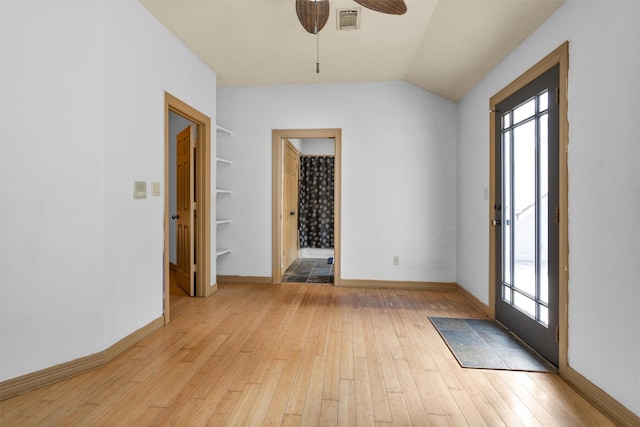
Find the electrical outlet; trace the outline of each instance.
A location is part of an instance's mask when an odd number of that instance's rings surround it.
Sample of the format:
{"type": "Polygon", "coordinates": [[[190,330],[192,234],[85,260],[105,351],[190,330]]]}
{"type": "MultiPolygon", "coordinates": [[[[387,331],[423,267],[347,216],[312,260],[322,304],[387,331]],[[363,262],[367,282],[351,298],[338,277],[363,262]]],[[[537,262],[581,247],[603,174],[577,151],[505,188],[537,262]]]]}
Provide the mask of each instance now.
{"type": "Polygon", "coordinates": [[[394,256],[393,259],[393,264],[394,266],[398,266],[399,264],[399,256],[394,256]]]}

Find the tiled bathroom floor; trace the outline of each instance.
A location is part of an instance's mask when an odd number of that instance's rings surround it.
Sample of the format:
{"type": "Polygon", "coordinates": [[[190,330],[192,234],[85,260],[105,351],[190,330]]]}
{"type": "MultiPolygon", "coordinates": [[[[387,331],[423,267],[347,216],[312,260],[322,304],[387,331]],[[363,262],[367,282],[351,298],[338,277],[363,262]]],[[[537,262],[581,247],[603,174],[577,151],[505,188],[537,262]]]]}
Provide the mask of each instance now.
{"type": "Polygon", "coordinates": [[[304,258],[295,260],[292,264],[285,272],[282,277],[282,282],[312,283],[319,284],[333,284],[334,278],[333,264],[328,264],[327,258],[304,258]]]}

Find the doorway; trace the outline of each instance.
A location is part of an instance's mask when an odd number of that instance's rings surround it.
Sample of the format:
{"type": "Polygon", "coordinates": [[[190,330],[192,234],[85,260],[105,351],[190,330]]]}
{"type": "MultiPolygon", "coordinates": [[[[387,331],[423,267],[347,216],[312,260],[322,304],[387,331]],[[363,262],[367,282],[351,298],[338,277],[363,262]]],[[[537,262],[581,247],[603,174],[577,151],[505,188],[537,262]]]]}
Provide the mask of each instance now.
{"type": "Polygon", "coordinates": [[[334,210],[335,158],[334,153],[335,143],[333,138],[316,139],[304,138],[284,141],[283,195],[284,201],[282,282],[334,284],[333,265],[335,241],[334,236],[335,220],[334,210]]]}
{"type": "MultiPolygon", "coordinates": [[[[272,141],[273,163],[272,191],[273,197],[272,228],[272,283],[281,283],[285,270],[290,266],[301,269],[310,269],[308,277],[318,263],[318,270],[329,270],[335,286],[340,286],[340,212],[341,178],[341,129],[294,129],[292,130],[274,130],[272,141]],[[300,214],[297,201],[297,185],[288,176],[298,174],[295,169],[286,163],[292,163],[295,151],[302,152],[295,147],[296,141],[300,145],[303,140],[316,143],[331,141],[331,156],[333,183],[332,203],[333,209],[332,218],[332,256],[325,257],[321,264],[310,258],[315,256],[324,257],[323,248],[303,248],[308,259],[301,259],[300,240],[298,236],[298,218],[300,214]]],[[[284,278],[291,276],[288,271],[284,278]]],[[[327,155],[314,157],[330,157],[327,155]]]]}
{"type": "Polygon", "coordinates": [[[194,258],[193,267],[195,273],[194,296],[209,296],[213,291],[210,280],[210,251],[211,239],[210,210],[211,202],[210,198],[211,178],[210,165],[211,147],[211,122],[210,118],[191,107],[177,98],[165,92],[165,146],[164,185],[165,191],[164,208],[163,303],[165,324],[170,322],[170,254],[172,246],[170,228],[171,217],[176,215],[172,210],[173,205],[170,201],[170,190],[171,172],[174,168],[170,164],[170,141],[171,137],[170,120],[170,115],[174,114],[193,124],[193,138],[195,145],[193,152],[193,166],[195,170],[193,174],[193,211],[194,215],[192,227],[193,231],[194,258]]]}
{"type": "Polygon", "coordinates": [[[567,138],[566,116],[567,108],[566,93],[567,87],[568,45],[564,44],[505,89],[491,99],[491,188],[490,211],[491,218],[490,247],[490,314],[505,325],[534,349],[563,370],[566,365],[567,323],[566,310],[568,257],[566,148],[567,138]]]}

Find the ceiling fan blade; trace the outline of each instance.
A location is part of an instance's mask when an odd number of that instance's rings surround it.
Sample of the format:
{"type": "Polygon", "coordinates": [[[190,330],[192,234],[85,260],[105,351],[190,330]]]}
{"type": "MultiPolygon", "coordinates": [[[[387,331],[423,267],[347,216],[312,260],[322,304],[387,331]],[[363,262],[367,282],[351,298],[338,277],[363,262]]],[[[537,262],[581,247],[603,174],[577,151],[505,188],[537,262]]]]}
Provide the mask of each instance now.
{"type": "Polygon", "coordinates": [[[323,28],[328,20],[330,12],[329,0],[296,0],[296,10],[298,18],[300,22],[306,31],[312,34],[315,34],[323,28]],[[316,23],[317,25],[317,31],[316,28],[316,23]]]}
{"type": "Polygon", "coordinates": [[[366,8],[383,13],[395,15],[402,15],[407,11],[407,7],[404,0],[353,0],[357,3],[366,8]]]}

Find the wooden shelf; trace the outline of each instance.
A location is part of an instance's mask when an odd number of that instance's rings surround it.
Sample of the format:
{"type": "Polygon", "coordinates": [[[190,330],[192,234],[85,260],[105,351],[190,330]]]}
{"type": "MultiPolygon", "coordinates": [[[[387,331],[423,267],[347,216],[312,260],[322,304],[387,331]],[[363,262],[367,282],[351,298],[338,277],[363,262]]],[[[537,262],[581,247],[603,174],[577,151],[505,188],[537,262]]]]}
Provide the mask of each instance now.
{"type": "MultiPolygon", "coordinates": [[[[232,131],[216,124],[216,134],[223,136],[230,136],[233,134],[232,131]]],[[[216,248],[216,257],[231,253],[231,249],[227,248],[216,248]]],[[[216,163],[222,165],[232,165],[232,161],[221,157],[216,157],[216,163]]],[[[216,218],[216,226],[233,223],[231,219],[226,219],[216,218]]],[[[232,189],[216,188],[216,194],[221,194],[232,195],[232,189]]],[[[221,173],[221,169],[217,169],[218,172],[223,174],[229,171],[225,168],[221,168],[225,170],[221,173]]],[[[219,138],[222,140],[229,140],[229,138],[219,138]]]]}
{"type": "Polygon", "coordinates": [[[217,134],[221,134],[232,135],[233,132],[221,126],[217,125],[216,126],[216,132],[217,134]]]}
{"type": "Polygon", "coordinates": [[[216,255],[217,257],[222,255],[227,254],[231,252],[231,249],[218,248],[216,251],[216,255]]]}

